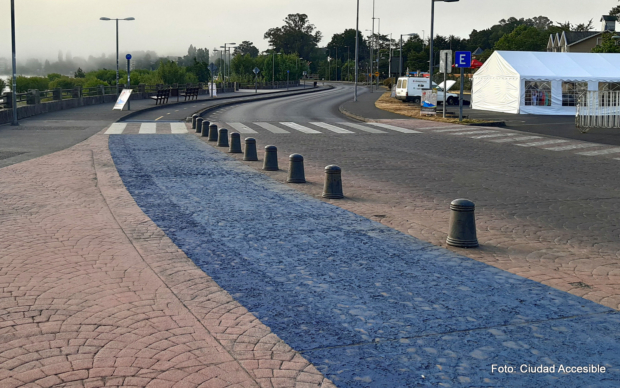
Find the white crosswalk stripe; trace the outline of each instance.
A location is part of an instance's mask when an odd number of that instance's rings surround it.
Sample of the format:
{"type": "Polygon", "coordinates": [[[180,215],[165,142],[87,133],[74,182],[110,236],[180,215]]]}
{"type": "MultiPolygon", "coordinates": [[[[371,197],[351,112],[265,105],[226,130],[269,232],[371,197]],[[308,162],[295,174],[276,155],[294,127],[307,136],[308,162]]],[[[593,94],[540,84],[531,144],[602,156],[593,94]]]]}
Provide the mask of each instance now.
{"type": "Polygon", "coordinates": [[[321,132],[298,124],[293,122],[281,122],[279,123],[288,127],[304,133],[311,134],[320,134],[321,132]]]}
{"type": "Polygon", "coordinates": [[[470,135],[489,134],[497,133],[497,131],[483,130],[479,131],[472,131],[464,132],[451,133],[449,134],[457,136],[470,135]]]}
{"type": "Polygon", "coordinates": [[[522,137],[512,137],[507,139],[491,140],[492,142],[501,143],[516,141],[520,141],[538,139],[542,137],[538,136],[524,136],[522,137]]]}
{"type": "Polygon", "coordinates": [[[548,140],[544,141],[535,142],[520,144],[516,144],[517,146],[526,147],[534,147],[546,145],[564,143],[569,141],[567,140],[548,140]]]}
{"type": "Polygon", "coordinates": [[[388,133],[388,132],[380,130],[374,128],[366,127],[362,125],[354,123],[345,122],[341,122],[337,124],[348,126],[352,128],[371,133],[388,133]]]}
{"type": "Polygon", "coordinates": [[[354,132],[344,129],[338,127],[333,125],[321,122],[310,122],[310,124],[323,128],[324,128],[333,132],[343,134],[353,134],[354,132]]]}
{"type": "Polygon", "coordinates": [[[389,124],[377,123],[367,123],[367,124],[379,127],[396,131],[403,133],[421,133],[421,132],[390,125],[389,124]]]}
{"type": "Polygon", "coordinates": [[[436,130],[435,132],[441,133],[448,132],[458,132],[469,131],[473,131],[474,129],[475,128],[466,129],[462,127],[453,127],[449,129],[436,130]]]}
{"type": "Polygon", "coordinates": [[[604,155],[615,153],[620,153],[620,148],[609,148],[604,150],[592,151],[576,153],[579,155],[589,156],[604,155]]]}
{"type": "Polygon", "coordinates": [[[561,146],[557,147],[545,148],[545,150],[556,151],[563,151],[586,148],[597,147],[601,146],[600,144],[596,144],[590,143],[592,144],[581,143],[583,144],[576,144],[561,146]]]}
{"type": "Polygon", "coordinates": [[[110,135],[111,134],[122,134],[125,129],[127,124],[125,123],[113,123],[104,134],[110,135]]]}
{"type": "Polygon", "coordinates": [[[477,136],[473,136],[472,139],[478,139],[489,138],[506,137],[511,136],[515,136],[515,134],[506,133],[502,133],[500,134],[496,134],[477,136]]]}
{"type": "Polygon", "coordinates": [[[227,124],[241,134],[254,134],[258,133],[258,132],[248,127],[242,123],[238,122],[229,122],[227,124]]]}
{"type": "Polygon", "coordinates": [[[276,126],[266,122],[256,122],[252,123],[254,124],[273,133],[280,134],[286,134],[290,133],[290,132],[280,128],[276,126]]]}
{"type": "Polygon", "coordinates": [[[181,134],[188,133],[188,131],[186,125],[183,123],[170,123],[171,129],[171,133],[174,134],[181,134]]]}
{"type": "Polygon", "coordinates": [[[142,134],[156,134],[156,123],[142,123],[140,126],[139,133],[142,134]]]}

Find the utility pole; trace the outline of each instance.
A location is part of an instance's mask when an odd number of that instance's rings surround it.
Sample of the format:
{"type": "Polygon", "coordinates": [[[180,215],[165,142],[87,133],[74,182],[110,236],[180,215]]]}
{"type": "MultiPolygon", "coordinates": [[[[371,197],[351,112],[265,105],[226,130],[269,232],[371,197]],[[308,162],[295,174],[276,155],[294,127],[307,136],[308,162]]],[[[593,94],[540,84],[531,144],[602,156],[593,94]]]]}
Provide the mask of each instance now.
{"type": "Polygon", "coordinates": [[[375,0],[373,0],[373,6],[372,27],[372,32],[370,44],[370,91],[372,94],[373,90],[373,72],[372,74],[373,68],[373,47],[372,40],[374,40],[374,31],[375,11],[375,0]]]}
{"type": "Polygon", "coordinates": [[[15,31],[15,19],[14,4],[14,0],[11,0],[11,21],[12,43],[12,114],[13,112],[12,121],[12,126],[18,126],[17,111],[17,101],[16,94],[17,90],[16,83],[16,54],[15,31]]]}
{"type": "Polygon", "coordinates": [[[357,102],[357,97],[358,77],[358,61],[359,59],[358,54],[359,48],[358,44],[359,26],[359,0],[357,0],[356,29],[355,50],[355,75],[354,96],[354,101],[357,102]]]}

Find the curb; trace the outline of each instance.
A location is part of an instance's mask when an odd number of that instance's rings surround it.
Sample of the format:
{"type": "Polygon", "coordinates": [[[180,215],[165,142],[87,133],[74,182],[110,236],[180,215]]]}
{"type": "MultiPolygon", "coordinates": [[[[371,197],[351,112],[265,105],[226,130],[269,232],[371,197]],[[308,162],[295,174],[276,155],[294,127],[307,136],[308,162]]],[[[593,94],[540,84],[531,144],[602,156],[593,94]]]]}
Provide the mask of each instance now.
{"type": "MultiPolygon", "coordinates": [[[[202,100],[181,101],[177,102],[169,103],[163,106],[164,107],[170,107],[190,103],[194,103],[202,101],[219,101],[231,99],[245,98],[256,97],[255,95],[249,95],[245,96],[229,96],[217,98],[202,100]]],[[[162,105],[158,105],[146,108],[136,111],[134,111],[118,119],[116,122],[122,122],[135,116],[143,113],[153,111],[162,108],[162,105]]],[[[270,96],[275,95],[273,98],[281,97],[278,93],[291,93],[291,91],[284,90],[275,92],[269,94],[270,96]]],[[[317,91],[312,89],[310,90],[317,91]]]]}
{"type": "MultiPolygon", "coordinates": [[[[506,125],[505,121],[495,121],[497,122],[481,123],[454,123],[455,125],[470,126],[495,127],[505,127],[506,125]]],[[[344,108],[344,104],[339,106],[339,111],[346,116],[353,119],[364,122],[376,122],[376,120],[360,116],[355,114],[348,111],[344,108]]],[[[408,117],[409,119],[414,120],[420,120],[413,117],[408,117]]],[[[431,119],[427,121],[432,121],[431,119]]]]}
{"type": "Polygon", "coordinates": [[[272,96],[274,95],[269,95],[262,97],[239,101],[232,101],[214,105],[207,107],[193,113],[193,114],[197,114],[201,117],[205,114],[209,112],[220,108],[220,107],[246,103],[280,98],[283,97],[314,93],[324,91],[330,90],[334,88],[333,86],[326,86],[326,87],[297,92],[290,92],[286,95],[280,95],[272,96]]]}

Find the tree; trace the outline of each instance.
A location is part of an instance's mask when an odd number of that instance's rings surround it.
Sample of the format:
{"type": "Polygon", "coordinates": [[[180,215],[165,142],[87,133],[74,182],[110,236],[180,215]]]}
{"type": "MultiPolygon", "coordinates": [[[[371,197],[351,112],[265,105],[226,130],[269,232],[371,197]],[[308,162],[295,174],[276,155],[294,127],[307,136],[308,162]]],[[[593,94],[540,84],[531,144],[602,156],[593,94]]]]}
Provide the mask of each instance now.
{"type": "Polygon", "coordinates": [[[620,46],[617,45],[615,40],[612,38],[614,34],[610,32],[605,32],[603,35],[601,44],[593,48],[592,51],[594,53],[620,53],[620,46]]]}
{"type": "Polygon", "coordinates": [[[620,16],[620,6],[615,6],[609,11],[609,15],[612,16],[620,16]]]}
{"type": "Polygon", "coordinates": [[[74,77],[77,78],[85,78],[86,76],[83,70],[82,70],[79,66],[77,70],[74,74],[74,77]]]}
{"type": "Polygon", "coordinates": [[[315,32],[316,28],[312,23],[310,25],[307,14],[289,14],[284,20],[285,24],[284,26],[270,29],[264,34],[264,38],[269,40],[270,45],[272,45],[276,51],[288,54],[296,54],[301,57],[308,58],[313,50],[322,39],[322,35],[320,31],[315,32]]]}
{"type": "Polygon", "coordinates": [[[495,45],[494,49],[497,50],[520,51],[545,51],[549,36],[549,32],[539,30],[535,27],[529,27],[525,25],[522,25],[509,34],[503,36],[495,45]]]}
{"type": "Polygon", "coordinates": [[[256,58],[259,54],[259,50],[253,44],[253,42],[248,41],[244,41],[236,47],[233,53],[234,56],[240,55],[243,56],[247,54],[252,58],[256,58]]]}
{"type": "Polygon", "coordinates": [[[558,22],[557,25],[560,31],[564,31],[568,32],[573,31],[583,32],[590,31],[594,28],[593,21],[593,19],[590,19],[588,23],[583,23],[577,24],[575,25],[567,21],[567,22],[562,23],[558,22]]]}
{"type": "MultiPolygon", "coordinates": [[[[333,35],[331,40],[326,47],[335,54],[335,49],[338,48],[338,60],[347,61],[347,51],[346,46],[349,46],[349,55],[352,61],[355,57],[355,35],[356,37],[355,29],[347,29],[342,33],[333,35]]],[[[369,47],[361,32],[360,31],[358,36],[359,52],[359,60],[361,61],[366,60],[369,54],[369,47]]]]}

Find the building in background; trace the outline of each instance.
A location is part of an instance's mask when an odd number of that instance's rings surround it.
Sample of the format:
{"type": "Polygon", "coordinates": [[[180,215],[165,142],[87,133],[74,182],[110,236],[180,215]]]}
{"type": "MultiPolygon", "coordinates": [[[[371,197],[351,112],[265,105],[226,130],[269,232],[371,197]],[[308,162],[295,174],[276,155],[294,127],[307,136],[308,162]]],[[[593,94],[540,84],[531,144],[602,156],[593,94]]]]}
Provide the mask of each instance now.
{"type": "Polygon", "coordinates": [[[547,52],[566,52],[589,53],[591,52],[593,48],[601,44],[602,40],[602,36],[604,32],[615,32],[617,17],[615,16],[604,15],[601,19],[602,26],[600,31],[575,31],[552,34],[551,33],[547,47],[547,52]]]}

